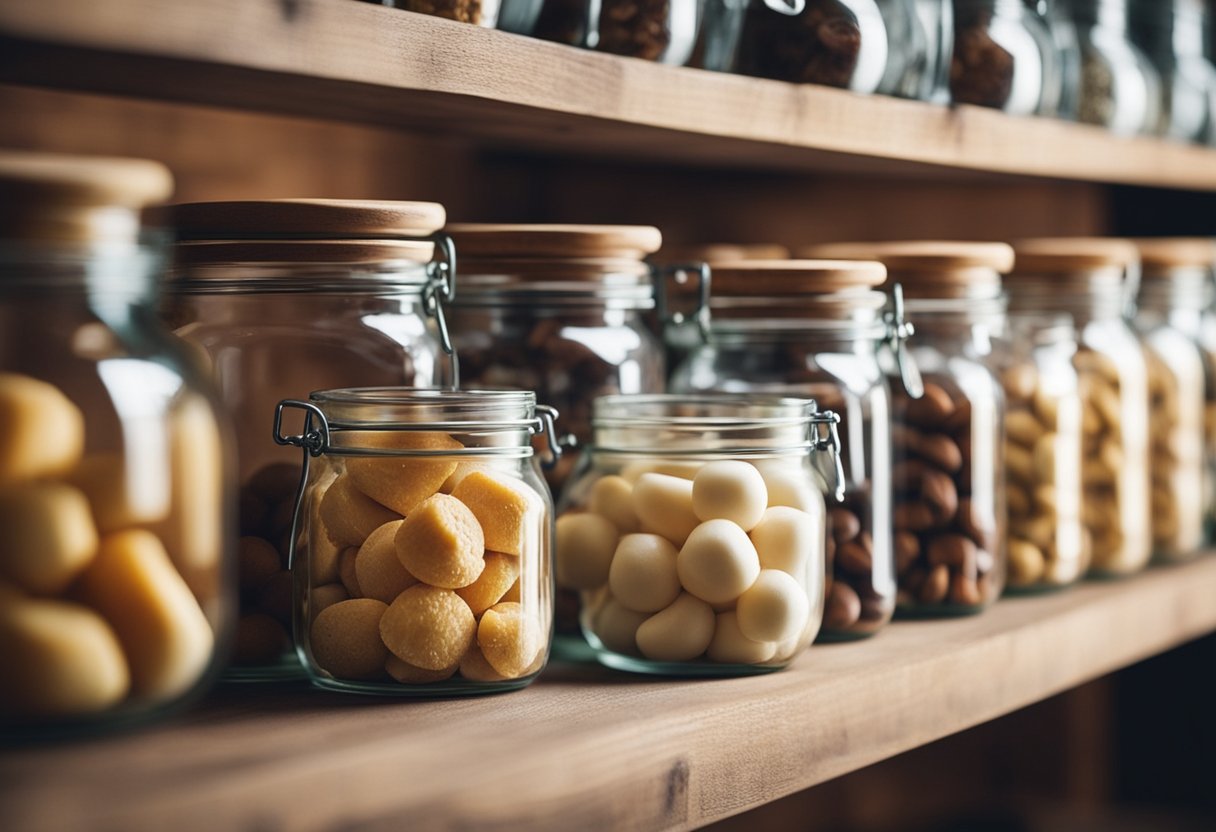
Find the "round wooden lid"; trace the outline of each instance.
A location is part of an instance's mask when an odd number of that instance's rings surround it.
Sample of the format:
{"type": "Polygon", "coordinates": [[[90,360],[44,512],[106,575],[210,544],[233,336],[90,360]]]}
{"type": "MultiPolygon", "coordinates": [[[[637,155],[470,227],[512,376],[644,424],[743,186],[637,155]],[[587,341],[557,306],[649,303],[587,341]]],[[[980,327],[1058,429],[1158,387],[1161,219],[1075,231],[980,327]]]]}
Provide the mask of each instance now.
{"type": "Polygon", "coordinates": [[[459,257],[500,261],[517,258],[627,259],[640,260],[659,250],[663,239],[658,228],[650,226],[536,224],[491,224],[457,223],[443,229],[453,237],[459,257]]]}
{"type": "MultiPolygon", "coordinates": [[[[430,242],[386,240],[353,241],[347,240],[317,240],[237,241],[224,240],[220,241],[196,241],[180,244],[175,248],[174,259],[178,266],[185,267],[247,263],[270,264],[351,265],[402,262],[427,263],[433,256],[434,244],[430,242]]],[[[192,273],[188,276],[192,279],[200,276],[192,273]]]]}
{"type": "Polygon", "coordinates": [[[731,261],[791,260],[791,251],[781,244],[762,243],[756,244],[710,243],[708,244],[666,244],[650,258],[654,262],[665,265],[672,264],[685,265],[705,262],[712,264],[731,261]]]}
{"type": "Polygon", "coordinates": [[[891,273],[935,273],[942,274],[954,271],[962,272],[979,269],[989,269],[1001,274],[1007,273],[1013,266],[1014,257],[1012,248],[1008,244],[997,242],[934,241],[893,241],[889,242],[859,243],[855,242],[826,244],[811,247],[800,252],[806,256],[855,260],[876,260],[883,263],[891,273]]]}
{"type": "Polygon", "coordinates": [[[305,199],[209,202],[176,204],[167,210],[166,220],[176,228],[180,240],[323,239],[386,239],[426,237],[442,229],[447,214],[441,204],[429,202],[305,199]]]}
{"type": "Polygon", "coordinates": [[[1159,269],[1168,269],[1178,267],[1210,267],[1216,264],[1216,239],[1198,237],[1200,238],[1140,238],[1132,241],[1137,247],[1142,265],[1146,276],[1159,269]]]}
{"type": "Polygon", "coordinates": [[[1129,240],[1113,238],[1040,238],[1020,240],[1013,243],[1015,258],[1014,277],[1026,273],[1062,273],[1109,268],[1125,268],[1137,262],[1139,254],[1135,245],[1129,240]]]}
{"type": "Polygon", "coordinates": [[[886,278],[886,268],[879,262],[839,260],[753,260],[715,263],[711,265],[711,294],[718,296],[747,296],[816,295],[829,294],[851,289],[871,289],[882,284],[886,278]]]}

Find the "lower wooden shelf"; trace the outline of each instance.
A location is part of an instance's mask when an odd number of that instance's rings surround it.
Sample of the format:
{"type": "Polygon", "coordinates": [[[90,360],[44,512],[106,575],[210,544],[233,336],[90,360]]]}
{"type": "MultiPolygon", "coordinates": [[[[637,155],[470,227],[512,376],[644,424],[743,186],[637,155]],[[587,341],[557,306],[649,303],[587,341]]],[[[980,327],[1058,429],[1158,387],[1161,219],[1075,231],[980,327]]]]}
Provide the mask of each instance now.
{"type": "Polygon", "coordinates": [[[14,830],[204,829],[473,828],[687,828],[746,810],[1014,710],[1216,630],[1216,556],[1161,569],[1118,582],[1090,583],[1065,593],[1005,600],[980,617],[898,623],[866,642],[813,648],[785,672],[767,676],[709,681],[641,678],[590,666],[556,662],[531,689],[498,697],[426,702],[347,697],[301,688],[223,687],[202,709],[143,733],[71,745],[0,752],[0,828],[14,830]]]}

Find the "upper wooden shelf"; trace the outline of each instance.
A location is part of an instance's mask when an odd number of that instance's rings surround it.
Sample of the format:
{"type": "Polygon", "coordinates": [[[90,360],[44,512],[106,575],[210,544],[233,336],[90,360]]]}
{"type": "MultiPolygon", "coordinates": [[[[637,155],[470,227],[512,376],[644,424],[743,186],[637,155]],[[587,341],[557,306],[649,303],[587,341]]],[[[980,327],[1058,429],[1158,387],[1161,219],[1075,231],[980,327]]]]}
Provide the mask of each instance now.
{"type": "Polygon", "coordinates": [[[228,686],[199,710],[171,724],[139,734],[65,746],[0,752],[0,830],[350,829],[523,828],[527,829],[686,828],[735,814],[1012,711],[1216,629],[1216,556],[1186,565],[1159,569],[1120,582],[1092,583],[1054,595],[1004,600],[983,615],[942,621],[897,622],[866,642],[813,647],[784,672],[760,677],[713,680],[658,679],[624,675],[589,665],[555,663],[530,689],[502,696],[426,702],[337,695],[308,689],[228,686]]]}
{"type": "Polygon", "coordinates": [[[946,108],[807,85],[798,86],[618,58],[350,0],[210,0],[190,3],[159,0],[39,0],[35,2],[0,2],[0,80],[445,132],[486,139],[507,147],[666,162],[890,174],[941,175],[966,171],[1216,191],[1216,151],[1147,139],[1117,139],[1097,129],[1045,119],[1015,118],[975,107],[946,108]]]}

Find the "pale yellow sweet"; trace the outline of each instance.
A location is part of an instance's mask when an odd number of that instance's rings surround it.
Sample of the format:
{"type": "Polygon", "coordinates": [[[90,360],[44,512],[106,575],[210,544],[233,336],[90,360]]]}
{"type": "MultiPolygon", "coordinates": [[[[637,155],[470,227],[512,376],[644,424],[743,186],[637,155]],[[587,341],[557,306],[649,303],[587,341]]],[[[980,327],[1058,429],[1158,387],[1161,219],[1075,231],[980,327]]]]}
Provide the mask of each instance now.
{"type": "Polygon", "coordinates": [[[668,607],[680,594],[681,586],[677,571],[678,550],[666,539],[658,535],[638,533],[624,536],[620,541],[612,558],[609,574],[609,586],[617,602],[631,610],[644,613],[653,613],[668,607]]]}
{"type": "Polygon", "coordinates": [[[700,521],[693,510],[692,497],[693,481],[663,474],[645,473],[640,476],[634,486],[632,494],[633,507],[644,529],[660,534],[677,546],[681,546],[700,521]]]}
{"type": "Polygon", "coordinates": [[[395,520],[385,524],[374,531],[357,551],[354,561],[355,580],[361,596],[378,600],[386,604],[390,603],[403,591],[419,581],[405,569],[397,555],[395,539],[398,530],[405,521],[395,520]]]}
{"type": "Polygon", "coordinates": [[[450,495],[461,501],[470,509],[482,528],[486,548],[493,551],[519,556],[523,553],[530,537],[535,535],[543,509],[543,502],[537,493],[520,480],[508,475],[486,471],[473,471],[454,487],[450,495]]]}
{"type": "MultiPolygon", "coordinates": [[[[348,457],[346,464],[347,474],[356,488],[364,494],[400,515],[408,515],[417,506],[437,492],[457,467],[458,459],[454,457],[410,457],[406,456],[360,457],[348,457]]],[[[365,432],[351,440],[364,447],[398,450],[460,450],[464,446],[447,434],[428,432],[395,431],[391,432],[365,432]]]]}
{"type": "Polygon", "coordinates": [[[475,616],[481,616],[485,611],[504,600],[505,594],[517,585],[520,575],[520,558],[510,555],[494,552],[486,552],[484,569],[476,581],[468,586],[454,591],[467,603],[475,616]]]}
{"type": "Polygon", "coordinates": [[[477,621],[467,604],[451,590],[418,584],[402,592],[389,607],[380,622],[380,637],[390,651],[403,661],[416,667],[438,671],[457,665],[473,641],[477,628],[477,621]]]}
{"type": "Polygon", "coordinates": [[[343,547],[332,539],[321,520],[320,508],[324,493],[328,490],[328,484],[323,488],[319,489],[312,495],[310,503],[310,532],[308,556],[310,580],[313,584],[324,584],[338,580],[338,559],[343,547]]]}
{"type": "Polygon", "coordinates": [[[165,465],[159,461],[145,465],[142,471],[128,471],[124,457],[117,453],[99,453],[86,456],[71,474],[68,480],[83,492],[88,500],[99,532],[104,534],[132,527],[153,525],[168,519],[172,492],[165,465]]]}
{"type": "Polygon", "coordinates": [[[676,565],[681,584],[690,593],[711,604],[722,604],[737,598],[754,583],[761,570],[757,552],[746,532],[733,522],[723,519],[713,519],[700,524],[690,535],[678,554],[676,565]]]}
{"type": "Polygon", "coordinates": [[[103,537],[97,555],[78,581],[81,599],[100,612],[117,634],[130,668],[133,694],[152,699],[169,699],[185,693],[197,682],[211,660],[214,643],[212,630],[197,601],[172,563],[163,545],[155,535],[143,530],[129,530],[103,537]]]}
{"type": "Polygon", "coordinates": [[[21,588],[36,594],[55,594],[64,590],[92,560],[98,548],[98,538],[89,504],[81,491],[70,485],[51,482],[33,482],[9,487],[0,493],[0,574],[21,588]]]}
{"type": "Polygon", "coordinates": [[[628,609],[609,595],[592,617],[590,629],[606,648],[612,651],[627,655],[640,655],[635,636],[640,626],[650,617],[649,613],[638,612],[628,609]]]}
{"type": "Polygon", "coordinates": [[[363,595],[358,583],[356,566],[358,549],[351,547],[343,550],[338,559],[338,574],[340,582],[351,598],[357,598],[363,595]]]}
{"type": "Polygon", "coordinates": [[[825,514],[823,494],[813,485],[808,471],[800,465],[776,460],[757,462],[756,468],[761,474],[766,487],[769,507],[784,506],[796,508],[816,516],[821,516],[825,514]]]}
{"type": "Polygon", "coordinates": [[[412,511],[395,533],[395,544],[398,558],[407,571],[421,581],[436,587],[452,589],[468,586],[479,577],[484,568],[485,539],[480,525],[470,509],[453,495],[434,494],[412,511]]]}
{"type": "MultiPolygon", "coordinates": [[[[169,443],[169,465],[173,506],[170,516],[155,528],[171,558],[192,587],[207,579],[200,571],[209,573],[218,567],[224,551],[224,532],[223,503],[225,487],[221,462],[224,458],[219,426],[211,406],[201,395],[187,395],[171,412],[169,443]]],[[[138,471],[130,470],[128,477],[138,476],[138,471]]]]}
{"type": "Polygon", "coordinates": [[[756,549],[761,567],[782,570],[800,580],[804,577],[810,555],[823,543],[823,525],[817,525],[813,516],[799,509],[787,506],[776,506],[766,509],[760,521],[750,533],[751,540],[756,549]]]}
{"type": "Polygon", "coordinates": [[[708,463],[698,471],[693,481],[692,500],[694,512],[700,520],[725,519],[733,522],[745,531],[750,531],[760,520],[769,502],[767,487],[759,471],[751,464],[737,460],[721,460],[708,463]]]}
{"type": "Polygon", "coordinates": [[[746,637],[754,641],[784,642],[794,638],[802,632],[810,613],[810,606],[805,589],[792,577],[782,570],[766,569],[760,572],[753,585],[739,597],[736,609],[740,631],[746,637]]]}
{"type": "Polygon", "coordinates": [[[382,601],[361,598],[339,602],[324,609],[314,620],[310,629],[310,647],[313,658],[317,665],[337,679],[358,680],[374,680],[383,677],[389,652],[380,635],[380,623],[388,608],[382,601]]]}
{"type": "Polygon", "coordinates": [[[233,662],[238,665],[249,665],[262,664],[272,661],[290,647],[290,637],[284,625],[273,617],[262,613],[253,613],[241,616],[238,622],[233,647],[233,662]]]}
{"type": "Polygon", "coordinates": [[[652,616],[640,625],[636,634],[636,642],[639,649],[646,658],[657,661],[689,661],[702,655],[711,643],[715,627],[715,614],[708,604],[688,593],[682,593],[670,606],[652,616]]]}
{"type": "Polygon", "coordinates": [[[635,484],[642,475],[648,473],[656,473],[691,480],[704,463],[669,460],[639,460],[628,464],[620,471],[620,476],[631,484],[635,484]]]}
{"type": "Polygon", "coordinates": [[[28,376],[11,373],[0,373],[0,486],[41,478],[67,475],[79,462],[84,446],[84,418],[81,410],[55,386],[28,376]]]}
{"type": "Polygon", "coordinates": [[[451,475],[446,479],[439,489],[441,493],[450,494],[455,487],[468,475],[475,472],[500,473],[509,473],[514,466],[515,460],[488,461],[484,460],[472,460],[458,463],[451,475]]]}
{"type": "Polygon", "coordinates": [[[591,512],[604,517],[614,524],[623,535],[641,530],[641,523],[633,507],[632,498],[633,484],[622,476],[610,475],[597,480],[592,487],[589,497],[588,507],[591,512]]]}
{"type": "Polygon", "coordinates": [[[310,614],[314,618],[323,610],[333,605],[349,599],[350,597],[344,586],[339,583],[333,583],[314,587],[310,592],[310,614]]]}
{"type": "Polygon", "coordinates": [[[11,594],[0,597],[0,652],[5,664],[4,680],[0,687],[0,716],[7,718],[37,716],[70,716],[103,711],[120,703],[127,695],[130,685],[129,670],[119,642],[110,626],[94,611],[78,604],[55,600],[30,599],[11,594]]]}
{"type": "Polygon", "coordinates": [[[556,520],[555,549],[556,580],[560,587],[578,590],[592,590],[605,584],[608,579],[609,569],[619,538],[617,527],[608,520],[596,513],[566,513],[556,520]]]}
{"type": "Polygon", "coordinates": [[[355,487],[349,475],[345,474],[339,476],[326,491],[320,502],[319,514],[323,533],[327,534],[330,540],[341,547],[360,546],[373,531],[388,522],[401,519],[400,515],[391,511],[364,494],[355,487]]]}
{"type": "Polygon", "coordinates": [[[753,664],[760,664],[771,660],[777,652],[778,645],[773,642],[756,642],[744,636],[738,625],[737,612],[730,611],[717,614],[714,636],[707,650],[707,655],[711,660],[724,663],[753,664]]]}
{"type": "Polygon", "coordinates": [[[484,682],[504,682],[508,679],[491,666],[475,642],[462,658],[459,665],[459,669],[461,676],[471,681],[484,682]]]}
{"type": "Polygon", "coordinates": [[[484,612],[477,630],[477,644],[486,660],[498,673],[507,678],[518,678],[532,664],[540,645],[540,635],[538,628],[519,603],[503,602],[484,612]]]}
{"type": "Polygon", "coordinates": [[[430,670],[413,666],[390,654],[385,663],[384,670],[395,680],[403,684],[431,684],[448,679],[460,668],[459,664],[440,670],[430,670]]]}

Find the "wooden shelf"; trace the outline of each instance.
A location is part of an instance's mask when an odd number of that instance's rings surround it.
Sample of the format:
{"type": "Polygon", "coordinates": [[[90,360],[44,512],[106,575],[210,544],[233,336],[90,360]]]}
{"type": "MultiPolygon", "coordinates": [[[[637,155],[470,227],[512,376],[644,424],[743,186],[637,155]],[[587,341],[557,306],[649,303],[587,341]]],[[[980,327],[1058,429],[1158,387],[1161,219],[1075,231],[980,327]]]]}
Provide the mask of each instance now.
{"type": "Polygon", "coordinates": [[[249,686],[223,688],[209,704],[173,724],[134,735],[69,746],[0,752],[0,828],[22,830],[296,828],[320,830],[344,828],[645,828],[688,827],[734,814],[978,724],[1216,630],[1216,556],[1189,564],[1158,569],[1125,581],[1086,584],[1068,593],[1004,600],[982,616],[940,621],[898,622],[868,642],[814,647],[785,672],[759,677],[716,680],[649,679],[610,672],[592,665],[556,664],[530,689],[502,696],[433,702],[411,702],[249,686]]]}
{"type": "Polygon", "coordinates": [[[43,0],[0,3],[0,80],[442,132],[493,140],[493,146],[652,161],[884,174],[1006,174],[1216,191],[1216,151],[1147,139],[1118,139],[1098,129],[1044,119],[1016,118],[974,107],[946,108],[807,85],[798,86],[623,59],[350,0],[216,0],[177,4],[161,0],[43,0]]]}

